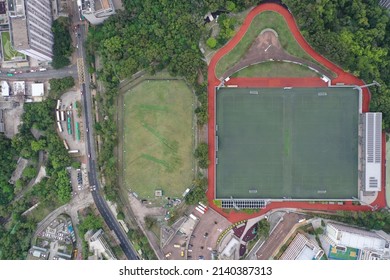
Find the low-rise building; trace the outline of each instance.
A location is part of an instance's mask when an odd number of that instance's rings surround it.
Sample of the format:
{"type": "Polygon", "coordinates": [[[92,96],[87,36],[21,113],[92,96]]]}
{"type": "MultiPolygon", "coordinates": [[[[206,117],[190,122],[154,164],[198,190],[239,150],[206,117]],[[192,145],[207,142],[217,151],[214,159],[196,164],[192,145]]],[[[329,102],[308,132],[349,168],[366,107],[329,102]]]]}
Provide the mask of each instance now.
{"type": "Polygon", "coordinates": [[[331,245],[329,253],[329,257],[332,259],[390,259],[390,251],[389,247],[390,241],[390,236],[382,231],[369,231],[354,227],[336,223],[327,223],[326,228],[326,235],[331,245]]]}
{"type": "Polygon", "coordinates": [[[44,84],[42,83],[34,83],[32,84],[31,85],[31,94],[34,101],[41,101],[43,100],[44,92],[44,84]]]}
{"type": "Polygon", "coordinates": [[[7,81],[1,81],[0,88],[2,98],[3,97],[9,97],[10,93],[9,85],[8,85],[7,81]]]}
{"type": "Polygon", "coordinates": [[[36,259],[40,259],[47,260],[49,256],[49,254],[48,249],[36,246],[32,246],[32,247],[29,251],[29,253],[32,257],[36,259]]]}
{"type": "Polygon", "coordinates": [[[105,258],[111,260],[116,260],[116,258],[104,237],[104,233],[102,229],[97,230],[94,234],[92,230],[91,230],[87,232],[85,238],[86,240],[89,244],[90,251],[91,251],[100,259],[104,257],[105,258]]]}
{"type": "Polygon", "coordinates": [[[320,260],[324,253],[322,249],[316,244],[299,232],[294,238],[286,250],[282,255],[280,259],[283,260],[320,260]]]}
{"type": "Polygon", "coordinates": [[[115,9],[113,4],[111,0],[78,0],[78,5],[82,15],[83,16],[92,24],[95,25],[100,24],[110,16],[114,14],[115,14],[115,9]]]}
{"type": "Polygon", "coordinates": [[[13,94],[16,95],[25,95],[25,81],[14,81],[13,84],[13,94]]]}

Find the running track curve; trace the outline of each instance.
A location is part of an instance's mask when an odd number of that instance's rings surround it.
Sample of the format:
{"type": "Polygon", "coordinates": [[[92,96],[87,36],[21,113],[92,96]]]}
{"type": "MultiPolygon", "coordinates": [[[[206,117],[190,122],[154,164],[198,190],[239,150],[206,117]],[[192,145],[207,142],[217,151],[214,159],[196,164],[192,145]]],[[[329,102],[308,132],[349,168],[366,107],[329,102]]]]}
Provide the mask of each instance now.
{"type": "MultiPolygon", "coordinates": [[[[264,214],[273,209],[284,208],[294,208],[314,210],[324,210],[337,211],[341,210],[356,211],[370,211],[371,207],[360,205],[352,205],[352,202],[347,202],[343,205],[315,204],[311,204],[307,202],[274,202],[258,212],[253,214],[232,211],[228,213],[214,205],[213,201],[215,196],[215,157],[213,156],[215,152],[215,127],[214,123],[215,111],[215,88],[220,84],[220,80],[215,76],[215,68],[219,60],[236,46],[245,34],[253,19],[260,13],[266,11],[273,11],[278,13],[283,16],[296,40],[302,48],[318,62],[335,73],[337,77],[331,80],[331,84],[342,83],[346,85],[364,85],[363,81],[342,69],[319,54],[308,44],[300,32],[294,19],[287,9],[277,4],[269,3],[258,5],[250,11],[236,35],[223,47],[214,55],[210,62],[208,69],[208,102],[209,106],[208,110],[209,116],[208,130],[209,148],[209,157],[210,163],[208,171],[208,186],[207,196],[211,207],[230,221],[234,222],[255,217],[264,214]]],[[[238,85],[240,87],[283,87],[287,86],[304,87],[321,87],[328,86],[319,78],[231,78],[228,84],[238,85]]],[[[371,204],[380,208],[386,207],[385,192],[385,168],[386,146],[385,135],[383,132],[382,163],[382,191],[378,193],[377,199],[371,204]]],[[[370,95],[368,89],[364,87],[363,92],[363,101],[362,108],[363,112],[369,112],[369,107],[370,95]]]]}

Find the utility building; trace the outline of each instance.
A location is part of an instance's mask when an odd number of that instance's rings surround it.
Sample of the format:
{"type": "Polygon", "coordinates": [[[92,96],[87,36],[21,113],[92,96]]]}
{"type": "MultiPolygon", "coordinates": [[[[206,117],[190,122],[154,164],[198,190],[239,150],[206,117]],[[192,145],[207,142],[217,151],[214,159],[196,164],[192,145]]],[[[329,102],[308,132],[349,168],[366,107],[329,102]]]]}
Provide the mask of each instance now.
{"type": "Polygon", "coordinates": [[[95,25],[100,24],[110,16],[114,14],[115,14],[115,9],[113,4],[111,0],[78,0],[78,3],[79,9],[81,13],[91,24],[95,25]]]}

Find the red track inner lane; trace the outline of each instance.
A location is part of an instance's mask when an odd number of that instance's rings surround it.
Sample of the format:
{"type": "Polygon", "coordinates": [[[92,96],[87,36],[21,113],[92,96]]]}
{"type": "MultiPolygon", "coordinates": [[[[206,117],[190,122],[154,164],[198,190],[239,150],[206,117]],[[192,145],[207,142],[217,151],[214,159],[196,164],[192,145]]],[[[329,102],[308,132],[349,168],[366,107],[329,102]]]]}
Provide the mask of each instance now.
{"type": "MultiPolygon", "coordinates": [[[[317,210],[327,210],[336,211],[340,210],[359,211],[368,211],[372,209],[368,206],[354,205],[350,201],[342,205],[319,204],[321,203],[312,204],[305,202],[273,202],[265,208],[254,214],[249,214],[242,212],[237,212],[233,210],[228,213],[217,207],[213,202],[215,195],[215,128],[214,124],[215,112],[215,89],[220,83],[219,79],[215,76],[215,68],[219,60],[231,50],[232,50],[245,34],[255,16],[264,11],[273,11],[278,13],[284,17],[293,35],[301,47],[318,62],[335,73],[338,76],[332,80],[332,84],[341,83],[348,85],[364,85],[363,81],[342,69],[314,51],[301,34],[292,15],[283,7],[279,5],[270,3],[266,3],[258,6],[251,10],[237,34],[223,47],[214,55],[210,62],[208,70],[208,102],[209,106],[208,111],[209,115],[208,132],[210,165],[208,171],[208,187],[207,196],[211,207],[230,221],[234,222],[255,217],[264,214],[272,209],[285,208],[293,208],[317,210]]],[[[228,84],[237,85],[240,87],[283,87],[287,86],[300,87],[323,87],[327,85],[319,78],[262,78],[231,78],[228,84]]],[[[382,151],[382,191],[379,192],[377,199],[371,204],[382,208],[386,207],[385,186],[386,137],[383,132],[382,151]]],[[[363,92],[363,101],[362,108],[363,112],[368,112],[370,97],[368,90],[364,87],[363,92]]]]}

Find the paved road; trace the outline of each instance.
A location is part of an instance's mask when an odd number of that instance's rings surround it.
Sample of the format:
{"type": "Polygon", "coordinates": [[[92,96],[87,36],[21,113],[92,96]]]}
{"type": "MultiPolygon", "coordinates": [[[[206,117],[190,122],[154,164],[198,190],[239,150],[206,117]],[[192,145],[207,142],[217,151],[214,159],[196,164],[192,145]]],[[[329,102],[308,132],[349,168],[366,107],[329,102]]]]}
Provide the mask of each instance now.
{"type": "MultiPolygon", "coordinates": [[[[93,133],[92,100],[90,89],[90,76],[87,70],[88,67],[84,67],[85,82],[81,87],[83,94],[82,98],[83,106],[83,114],[86,131],[86,150],[88,154],[88,160],[87,164],[88,168],[88,174],[90,186],[96,186],[96,190],[92,192],[94,201],[100,213],[108,226],[116,235],[120,242],[120,245],[125,254],[128,259],[133,260],[138,259],[135,251],[120,225],[109,208],[106,202],[100,193],[100,186],[97,166],[96,161],[97,158],[95,149],[93,133]]],[[[77,40],[78,48],[78,56],[82,58],[85,65],[85,56],[86,57],[84,45],[86,34],[84,27],[84,25],[80,25],[78,31],[80,35],[77,40]]]]}
{"type": "Polygon", "coordinates": [[[300,219],[304,217],[304,215],[300,215],[295,213],[288,213],[283,216],[283,220],[278,224],[272,232],[270,236],[260,248],[256,253],[257,259],[264,260],[268,260],[273,254],[283,241],[286,236],[290,231],[293,227],[300,219]]]}
{"type": "Polygon", "coordinates": [[[70,65],[70,66],[60,69],[56,70],[52,69],[48,69],[47,71],[39,72],[39,71],[32,73],[26,73],[27,68],[18,68],[18,71],[21,70],[24,72],[20,74],[15,74],[14,76],[10,77],[7,76],[7,73],[8,69],[1,69],[0,78],[2,80],[26,80],[30,81],[39,80],[47,80],[53,78],[61,78],[69,76],[74,76],[72,77],[77,78],[77,66],[75,65],[70,65]]]}

